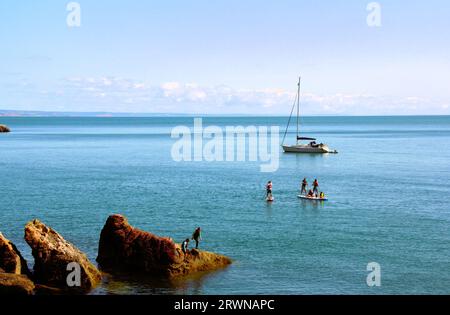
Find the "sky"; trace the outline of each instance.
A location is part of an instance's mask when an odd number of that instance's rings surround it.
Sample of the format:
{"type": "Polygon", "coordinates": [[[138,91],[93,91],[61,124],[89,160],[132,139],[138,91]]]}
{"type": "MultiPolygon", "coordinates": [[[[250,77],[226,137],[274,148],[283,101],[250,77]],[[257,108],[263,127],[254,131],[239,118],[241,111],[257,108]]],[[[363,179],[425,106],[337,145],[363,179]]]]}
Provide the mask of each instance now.
{"type": "Polygon", "coordinates": [[[295,98],[298,77],[302,76],[301,111],[303,115],[450,115],[450,3],[446,0],[392,0],[378,1],[380,26],[369,25],[366,18],[375,11],[367,9],[371,1],[357,0],[163,0],[78,0],[80,27],[70,27],[67,22],[68,16],[74,12],[66,9],[70,1],[54,0],[1,0],[0,5],[0,109],[43,111],[158,113],[288,115],[295,98]]]}

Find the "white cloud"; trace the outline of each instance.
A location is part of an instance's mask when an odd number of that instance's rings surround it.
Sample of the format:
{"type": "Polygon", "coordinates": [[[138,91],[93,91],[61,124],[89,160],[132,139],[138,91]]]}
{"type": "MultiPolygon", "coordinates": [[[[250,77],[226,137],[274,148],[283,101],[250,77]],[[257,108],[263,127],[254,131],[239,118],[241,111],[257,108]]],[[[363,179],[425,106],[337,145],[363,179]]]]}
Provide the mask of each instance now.
{"type": "Polygon", "coordinates": [[[168,83],[163,83],[161,86],[162,89],[165,90],[176,90],[180,88],[181,87],[180,83],[176,82],[166,82],[168,83]]]}
{"type": "MultiPolygon", "coordinates": [[[[226,85],[214,86],[202,86],[196,83],[166,82],[159,85],[151,85],[146,82],[115,77],[69,77],[53,88],[46,86],[35,90],[37,104],[31,104],[33,109],[51,110],[62,104],[65,111],[87,111],[183,113],[228,114],[247,114],[288,115],[294,102],[296,91],[278,88],[262,89],[237,89],[226,85]]],[[[371,95],[366,93],[356,94],[343,93],[327,94],[319,94],[306,91],[301,95],[301,114],[306,115],[378,115],[401,114],[450,114],[449,100],[429,100],[409,95],[404,97],[382,96],[371,95]]],[[[27,95],[33,95],[31,88],[27,91],[27,95]]]]}
{"type": "Polygon", "coordinates": [[[206,90],[199,87],[197,83],[192,83],[182,84],[178,82],[168,82],[161,85],[161,87],[164,96],[177,102],[182,102],[189,101],[196,102],[201,102],[206,100],[208,95],[206,90]]]}

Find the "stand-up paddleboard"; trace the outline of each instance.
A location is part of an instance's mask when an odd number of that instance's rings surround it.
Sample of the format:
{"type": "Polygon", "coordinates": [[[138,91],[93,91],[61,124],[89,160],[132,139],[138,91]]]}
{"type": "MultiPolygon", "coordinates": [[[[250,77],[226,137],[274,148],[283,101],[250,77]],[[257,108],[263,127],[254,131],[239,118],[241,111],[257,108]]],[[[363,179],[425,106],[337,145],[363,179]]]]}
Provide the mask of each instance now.
{"type": "Polygon", "coordinates": [[[274,197],[267,197],[266,200],[268,202],[274,202],[274,197]]]}
{"type": "Polygon", "coordinates": [[[298,195],[298,198],[305,200],[318,201],[326,201],[329,199],[327,198],[322,198],[310,197],[303,195],[298,195]]]}

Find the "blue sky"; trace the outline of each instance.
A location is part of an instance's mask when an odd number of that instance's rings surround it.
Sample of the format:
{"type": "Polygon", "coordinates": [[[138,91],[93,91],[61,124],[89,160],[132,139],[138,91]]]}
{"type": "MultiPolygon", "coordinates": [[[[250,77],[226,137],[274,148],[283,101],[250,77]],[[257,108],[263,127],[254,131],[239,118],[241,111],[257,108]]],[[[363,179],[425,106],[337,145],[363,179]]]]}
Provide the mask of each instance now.
{"type": "Polygon", "coordinates": [[[0,109],[63,111],[87,111],[234,114],[288,114],[295,95],[297,75],[303,76],[302,112],[309,115],[351,114],[356,115],[424,114],[450,114],[450,3],[444,0],[418,1],[395,0],[381,1],[381,27],[369,27],[366,22],[368,1],[356,0],[303,1],[271,0],[219,0],[215,1],[197,0],[146,1],[142,0],[80,0],[81,14],[81,28],[69,28],[66,22],[68,1],[52,0],[2,0],[0,6],[0,109]]]}

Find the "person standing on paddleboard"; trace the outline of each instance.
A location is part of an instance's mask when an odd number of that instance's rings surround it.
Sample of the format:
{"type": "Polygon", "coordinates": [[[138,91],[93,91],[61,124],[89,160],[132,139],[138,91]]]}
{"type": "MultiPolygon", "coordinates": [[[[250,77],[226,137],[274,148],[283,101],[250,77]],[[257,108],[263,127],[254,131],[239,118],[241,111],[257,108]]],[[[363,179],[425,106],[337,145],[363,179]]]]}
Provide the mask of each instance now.
{"type": "Polygon", "coordinates": [[[318,193],[319,184],[317,179],[315,179],[313,183],[313,193],[319,194],[318,193]]]}
{"type": "Polygon", "coordinates": [[[300,195],[301,194],[303,194],[304,192],[305,196],[307,192],[306,189],[308,185],[306,178],[304,178],[302,182],[301,189],[300,195]]]}
{"type": "Polygon", "coordinates": [[[196,247],[194,248],[198,249],[199,242],[201,239],[201,229],[199,226],[194,232],[192,236],[192,241],[193,239],[196,243],[196,247]]]}
{"type": "Polygon", "coordinates": [[[271,181],[269,181],[266,186],[266,197],[269,199],[273,198],[272,197],[272,188],[273,186],[271,181]]]}

